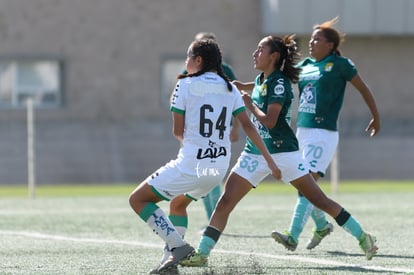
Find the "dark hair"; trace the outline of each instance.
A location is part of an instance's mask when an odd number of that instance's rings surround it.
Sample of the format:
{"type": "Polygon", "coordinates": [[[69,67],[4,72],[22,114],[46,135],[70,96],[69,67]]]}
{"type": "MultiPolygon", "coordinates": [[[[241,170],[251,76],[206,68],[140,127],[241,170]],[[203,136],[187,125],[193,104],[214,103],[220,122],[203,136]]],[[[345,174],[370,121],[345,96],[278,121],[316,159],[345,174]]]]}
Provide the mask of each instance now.
{"type": "Polygon", "coordinates": [[[299,74],[301,70],[300,68],[296,67],[296,65],[300,55],[297,48],[294,34],[290,34],[283,37],[283,38],[275,36],[268,36],[268,40],[267,44],[270,48],[272,52],[280,52],[280,57],[278,61],[275,65],[275,69],[280,69],[290,80],[293,83],[297,83],[299,79],[299,74]]]}
{"type": "Polygon", "coordinates": [[[200,32],[195,35],[194,40],[198,40],[209,39],[216,41],[217,41],[215,34],[211,32],[200,32]]]}
{"type": "Polygon", "coordinates": [[[196,40],[191,43],[191,48],[190,52],[191,54],[190,58],[194,58],[198,56],[202,57],[202,65],[201,70],[197,72],[192,74],[181,74],[176,78],[180,79],[188,77],[198,76],[210,71],[216,71],[218,75],[226,81],[228,90],[232,92],[233,88],[230,81],[224,73],[222,67],[222,56],[221,51],[218,45],[215,41],[210,39],[205,40],[196,40]]]}
{"type": "Polygon", "coordinates": [[[333,49],[332,51],[340,56],[341,56],[341,52],[339,49],[340,44],[344,41],[344,34],[338,33],[340,32],[333,27],[339,20],[338,16],[334,18],[321,24],[315,25],[313,29],[316,30],[320,30],[320,31],[328,42],[332,42],[333,44],[333,49]]]}

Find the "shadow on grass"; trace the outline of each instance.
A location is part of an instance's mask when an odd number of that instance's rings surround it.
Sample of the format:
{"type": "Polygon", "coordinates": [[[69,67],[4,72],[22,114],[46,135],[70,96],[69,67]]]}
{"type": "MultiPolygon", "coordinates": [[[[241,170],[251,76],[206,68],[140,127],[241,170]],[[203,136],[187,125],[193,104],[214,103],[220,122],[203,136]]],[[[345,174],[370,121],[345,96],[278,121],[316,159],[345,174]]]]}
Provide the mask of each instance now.
{"type": "MultiPolygon", "coordinates": [[[[387,269],[382,270],[378,267],[341,265],[331,266],[314,266],[308,265],[304,266],[294,264],[289,266],[264,266],[258,261],[254,255],[250,255],[245,259],[243,260],[241,264],[235,260],[226,262],[224,266],[211,266],[200,269],[189,269],[185,268],[180,270],[184,273],[180,274],[203,275],[224,275],[247,274],[276,274],[280,275],[287,274],[337,274],[338,272],[341,274],[358,274],[356,273],[383,274],[402,274],[407,272],[403,270],[393,270],[391,271],[387,269]]],[[[359,257],[363,256],[362,254],[341,252],[337,251],[328,251],[329,254],[336,256],[344,256],[359,257]]],[[[389,255],[378,255],[378,257],[403,258],[414,258],[410,257],[389,255]]]]}
{"type": "MultiPolygon", "coordinates": [[[[223,267],[204,267],[200,272],[192,273],[192,275],[196,274],[205,275],[224,275],[247,274],[269,274],[265,270],[255,258],[252,254],[246,260],[246,265],[241,265],[231,261],[225,263],[227,264],[223,267]]],[[[186,271],[183,268],[182,271],[186,271]]],[[[182,274],[187,274],[186,272],[182,274]]]]}

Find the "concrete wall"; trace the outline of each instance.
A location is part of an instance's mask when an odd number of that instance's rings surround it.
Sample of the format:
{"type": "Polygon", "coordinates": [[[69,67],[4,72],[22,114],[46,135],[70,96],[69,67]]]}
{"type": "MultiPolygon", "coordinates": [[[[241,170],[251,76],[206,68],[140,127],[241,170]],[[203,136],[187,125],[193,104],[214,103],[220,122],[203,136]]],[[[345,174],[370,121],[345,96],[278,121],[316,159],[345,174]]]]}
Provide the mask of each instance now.
{"type": "Polygon", "coordinates": [[[387,0],[293,0],[286,1],[271,0],[261,0],[262,4],[262,20],[263,30],[267,33],[295,33],[299,35],[303,35],[309,33],[309,27],[317,23],[321,23],[336,16],[340,18],[338,25],[342,30],[351,35],[371,36],[374,35],[414,35],[414,21],[411,15],[414,11],[414,3],[410,0],[394,0],[391,2],[387,0]]]}
{"type": "MultiPolygon", "coordinates": [[[[96,182],[138,182],[176,155],[179,143],[171,136],[171,114],[161,102],[161,67],[167,56],[183,57],[195,33],[202,31],[211,31],[216,33],[225,57],[241,80],[252,80],[257,73],[253,68],[251,54],[261,37],[260,6],[257,0],[225,0],[203,1],[179,0],[169,1],[119,0],[12,0],[0,0],[0,56],[57,56],[65,61],[65,82],[64,107],[57,109],[35,110],[36,130],[37,178],[39,183],[96,182]]],[[[342,50],[355,61],[361,73],[375,93],[384,122],[384,127],[380,137],[371,140],[362,132],[369,119],[367,109],[356,91],[350,88],[341,117],[341,176],[345,178],[413,178],[410,166],[414,149],[411,144],[414,128],[410,120],[412,95],[410,89],[413,54],[414,37],[349,37],[342,50]],[[378,157],[387,158],[383,165],[378,165],[378,157]]],[[[26,114],[24,110],[0,110],[0,183],[26,183],[26,114]]],[[[242,141],[235,144],[234,154],[235,158],[243,145],[242,141]]],[[[305,50],[308,37],[300,37],[305,50]]]]}

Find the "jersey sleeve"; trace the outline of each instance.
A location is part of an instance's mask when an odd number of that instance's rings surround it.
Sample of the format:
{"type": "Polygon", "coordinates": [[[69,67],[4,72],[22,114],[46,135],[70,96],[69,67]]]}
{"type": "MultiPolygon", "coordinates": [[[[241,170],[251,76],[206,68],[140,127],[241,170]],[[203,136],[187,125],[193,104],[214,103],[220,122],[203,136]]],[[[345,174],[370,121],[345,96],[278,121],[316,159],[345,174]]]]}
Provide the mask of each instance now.
{"type": "Polygon", "coordinates": [[[347,58],[344,58],[342,69],[343,74],[344,78],[348,81],[352,80],[358,72],[354,64],[351,59],[347,58]]]}
{"type": "Polygon", "coordinates": [[[233,88],[233,92],[235,95],[235,104],[232,113],[233,116],[238,116],[236,115],[246,110],[246,108],[243,100],[241,96],[240,92],[235,85],[232,84],[233,88]]]}
{"type": "Polygon", "coordinates": [[[291,90],[291,86],[289,81],[283,77],[279,77],[274,79],[269,83],[268,84],[268,104],[279,103],[283,104],[285,101],[287,96],[291,90]]]}
{"type": "Polygon", "coordinates": [[[183,80],[179,80],[176,85],[171,97],[170,106],[170,110],[173,112],[185,115],[186,106],[185,103],[185,87],[183,80]]]}

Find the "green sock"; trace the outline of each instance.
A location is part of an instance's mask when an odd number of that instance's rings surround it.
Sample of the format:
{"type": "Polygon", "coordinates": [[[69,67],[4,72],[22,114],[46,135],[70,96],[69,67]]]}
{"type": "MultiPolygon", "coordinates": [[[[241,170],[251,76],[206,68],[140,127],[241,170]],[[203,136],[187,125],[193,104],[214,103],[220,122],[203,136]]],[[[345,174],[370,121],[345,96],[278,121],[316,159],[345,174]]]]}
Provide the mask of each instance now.
{"type": "Polygon", "coordinates": [[[298,242],[299,235],[301,234],[306,223],[311,213],[313,206],[307,199],[307,198],[300,194],[298,197],[297,202],[291,222],[289,231],[291,235],[296,242],[298,242]]]}
{"type": "Polygon", "coordinates": [[[359,222],[352,216],[350,216],[350,217],[346,223],[342,226],[343,228],[357,239],[360,241],[362,239],[363,235],[363,231],[361,226],[359,222]]]}
{"type": "Polygon", "coordinates": [[[169,218],[172,224],[173,224],[177,231],[182,237],[184,239],[185,234],[188,227],[188,216],[182,216],[170,215],[169,218]]]}
{"type": "Polygon", "coordinates": [[[207,226],[207,227],[204,231],[199,243],[197,251],[201,254],[209,256],[212,249],[213,249],[219,238],[221,234],[219,230],[212,226],[207,226]]]}
{"type": "Polygon", "coordinates": [[[209,221],[211,217],[217,203],[221,195],[221,183],[220,183],[211,190],[203,199],[203,203],[205,207],[205,211],[208,219],[209,221]]]}
{"type": "Polygon", "coordinates": [[[341,227],[360,241],[364,238],[365,235],[359,222],[348,212],[344,209],[343,208],[336,218],[335,219],[335,220],[341,227]]]}
{"type": "Polygon", "coordinates": [[[327,222],[326,217],[324,212],[318,208],[317,209],[314,205],[311,215],[316,227],[316,230],[320,230],[322,229],[326,226],[327,222]]]}
{"type": "Polygon", "coordinates": [[[209,237],[203,235],[200,240],[197,251],[201,254],[209,256],[212,249],[213,249],[216,243],[214,240],[209,237]]]}

